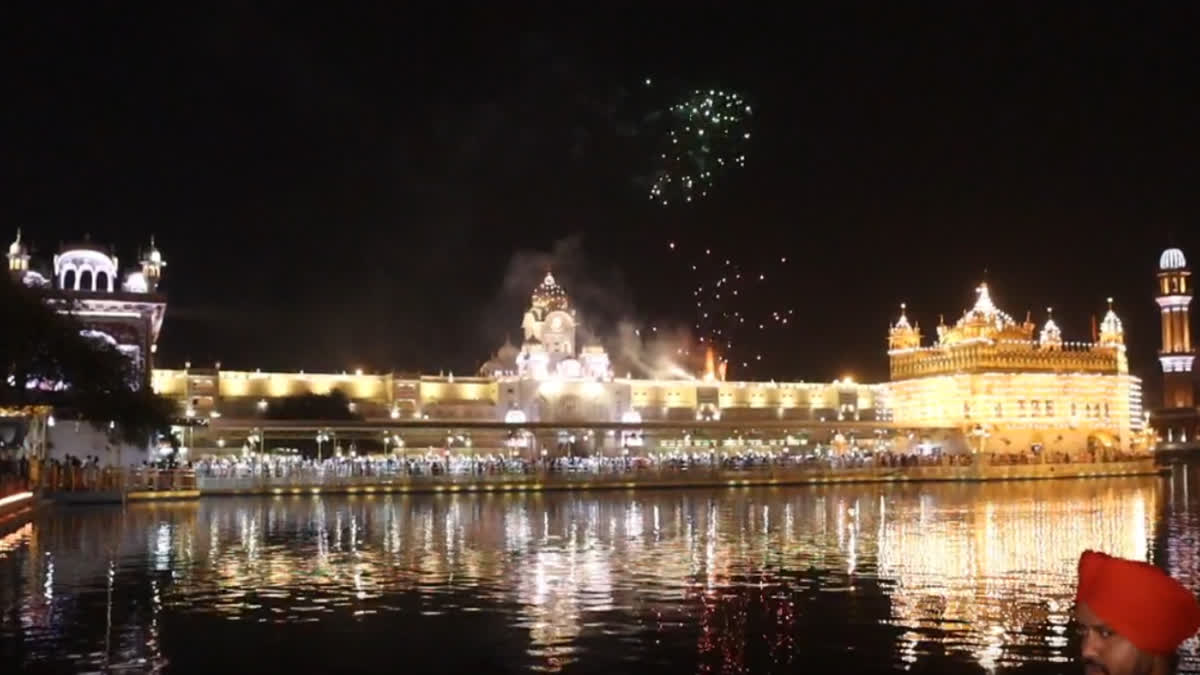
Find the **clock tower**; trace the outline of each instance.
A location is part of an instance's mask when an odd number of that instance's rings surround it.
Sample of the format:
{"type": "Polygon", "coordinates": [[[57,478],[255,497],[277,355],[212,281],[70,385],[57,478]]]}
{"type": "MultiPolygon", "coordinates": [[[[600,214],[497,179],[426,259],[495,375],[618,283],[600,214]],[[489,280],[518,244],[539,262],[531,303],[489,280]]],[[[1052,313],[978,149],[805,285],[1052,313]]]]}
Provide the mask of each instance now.
{"type": "Polygon", "coordinates": [[[1162,449],[1175,449],[1183,447],[1198,447],[1197,436],[1200,431],[1200,411],[1196,409],[1194,372],[1193,367],[1196,353],[1191,340],[1190,307],[1193,297],[1190,270],[1183,252],[1177,248],[1169,248],[1160,255],[1156,298],[1161,314],[1161,346],[1159,358],[1163,374],[1162,386],[1163,394],[1162,407],[1154,413],[1154,427],[1159,436],[1162,449]]]}

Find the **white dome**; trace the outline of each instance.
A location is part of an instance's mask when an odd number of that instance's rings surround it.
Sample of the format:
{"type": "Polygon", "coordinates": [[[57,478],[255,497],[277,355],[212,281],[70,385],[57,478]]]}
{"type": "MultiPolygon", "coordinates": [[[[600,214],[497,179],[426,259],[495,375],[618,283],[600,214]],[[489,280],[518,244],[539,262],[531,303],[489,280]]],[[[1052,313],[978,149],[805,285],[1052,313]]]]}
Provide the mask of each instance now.
{"type": "Polygon", "coordinates": [[[128,292],[141,293],[145,293],[149,292],[149,287],[146,279],[143,273],[139,272],[133,272],[128,275],[123,285],[123,289],[128,292]]]}
{"type": "Polygon", "coordinates": [[[27,270],[23,274],[21,278],[22,283],[28,287],[38,287],[38,288],[50,286],[50,282],[39,272],[31,270],[27,270]]]}
{"type": "Polygon", "coordinates": [[[69,290],[96,291],[112,291],[116,283],[118,261],[115,257],[87,244],[83,244],[66,250],[53,258],[54,275],[58,282],[59,287],[69,290]]]}
{"type": "Polygon", "coordinates": [[[1165,270],[1182,269],[1187,267],[1186,259],[1182,251],[1177,248],[1168,248],[1161,254],[1159,263],[1160,269],[1165,270]]]}

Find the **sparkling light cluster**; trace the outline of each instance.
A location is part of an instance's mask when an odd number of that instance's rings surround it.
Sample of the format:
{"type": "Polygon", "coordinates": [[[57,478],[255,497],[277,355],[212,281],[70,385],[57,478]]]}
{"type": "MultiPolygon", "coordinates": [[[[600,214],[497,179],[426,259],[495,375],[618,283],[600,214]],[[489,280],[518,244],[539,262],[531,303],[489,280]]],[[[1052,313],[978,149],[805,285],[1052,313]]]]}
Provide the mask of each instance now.
{"type": "Polygon", "coordinates": [[[669,109],[670,128],[664,140],[665,146],[659,153],[659,169],[655,172],[649,198],[664,206],[674,203],[687,203],[708,195],[719,175],[732,168],[744,166],[747,145],[751,137],[749,126],[752,109],[739,94],[728,90],[696,90],[669,109]]]}
{"type": "Polygon", "coordinates": [[[763,332],[782,329],[794,324],[794,309],[781,307],[771,310],[757,309],[772,297],[782,297],[774,292],[773,283],[779,276],[778,269],[789,261],[786,256],[772,257],[752,269],[710,247],[693,251],[681,243],[672,241],[667,243],[669,251],[680,259],[694,284],[691,288],[691,300],[695,308],[694,328],[699,342],[706,347],[711,346],[727,361],[745,368],[756,362],[764,361],[762,353],[751,348],[763,332]]]}

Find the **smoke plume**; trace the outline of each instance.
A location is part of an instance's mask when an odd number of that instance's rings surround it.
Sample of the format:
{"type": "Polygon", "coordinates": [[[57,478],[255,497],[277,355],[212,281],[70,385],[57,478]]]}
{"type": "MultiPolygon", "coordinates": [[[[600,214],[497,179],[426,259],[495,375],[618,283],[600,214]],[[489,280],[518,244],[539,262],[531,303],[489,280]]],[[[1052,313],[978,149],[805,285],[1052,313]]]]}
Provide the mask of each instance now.
{"type": "Polygon", "coordinates": [[[510,259],[497,296],[484,317],[484,325],[499,346],[507,336],[518,346],[523,338],[519,321],[528,307],[531,293],[549,272],[564,289],[576,314],[578,347],[598,343],[608,351],[615,375],[669,379],[687,379],[700,373],[704,350],[697,348],[690,330],[684,325],[655,322],[637,311],[632,292],[626,284],[619,268],[614,264],[591,260],[585,253],[583,236],[573,235],[555,242],[548,251],[517,251],[510,259]]]}

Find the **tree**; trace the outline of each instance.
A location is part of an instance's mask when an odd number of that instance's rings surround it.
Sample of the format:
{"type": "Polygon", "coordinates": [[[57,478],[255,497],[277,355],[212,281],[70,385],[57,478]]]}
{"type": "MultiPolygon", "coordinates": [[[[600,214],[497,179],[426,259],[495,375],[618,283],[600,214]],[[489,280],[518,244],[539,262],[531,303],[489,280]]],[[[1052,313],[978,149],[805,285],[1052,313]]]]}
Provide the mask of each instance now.
{"type": "Polygon", "coordinates": [[[263,415],[269,419],[286,420],[358,420],[362,417],[351,411],[351,400],[339,389],[334,389],[328,395],[306,394],[288,397],[272,402],[263,415]]]}
{"type": "Polygon", "coordinates": [[[7,276],[0,283],[0,312],[4,313],[0,339],[0,404],[19,406],[38,404],[49,404],[72,412],[98,429],[107,429],[117,438],[132,445],[145,445],[153,432],[168,432],[175,403],[140,386],[130,361],[112,345],[85,337],[80,323],[71,315],[62,313],[47,304],[45,293],[38,289],[24,288],[7,276]]]}

